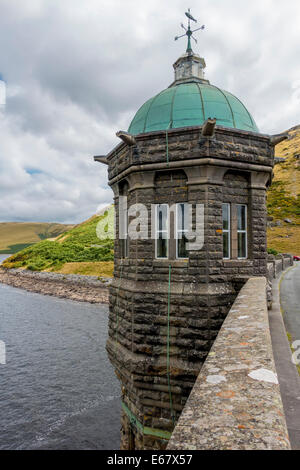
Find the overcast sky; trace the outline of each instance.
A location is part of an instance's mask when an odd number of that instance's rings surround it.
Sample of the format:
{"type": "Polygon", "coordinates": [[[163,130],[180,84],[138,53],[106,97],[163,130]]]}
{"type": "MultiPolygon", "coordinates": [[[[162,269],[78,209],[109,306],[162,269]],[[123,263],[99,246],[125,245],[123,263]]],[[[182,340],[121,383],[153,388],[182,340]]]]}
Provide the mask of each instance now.
{"type": "Polygon", "coordinates": [[[263,133],[278,133],[300,123],[300,0],[151,0],[147,2],[136,0],[0,0],[0,74],[7,83],[7,100],[5,112],[0,110],[0,221],[36,221],[81,222],[112,201],[112,191],[107,185],[107,171],[105,166],[93,161],[93,155],[105,154],[120,141],[115,137],[116,130],[127,129],[137,109],[148,99],[170,85],[173,80],[173,63],[186,49],[185,38],[175,42],[173,37],[181,32],[180,24],[184,19],[184,12],[190,6],[193,16],[206,25],[206,30],[197,34],[198,43],[193,49],[207,60],[206,77],[212,83],[238,96],[248,108],[263,133]]]}

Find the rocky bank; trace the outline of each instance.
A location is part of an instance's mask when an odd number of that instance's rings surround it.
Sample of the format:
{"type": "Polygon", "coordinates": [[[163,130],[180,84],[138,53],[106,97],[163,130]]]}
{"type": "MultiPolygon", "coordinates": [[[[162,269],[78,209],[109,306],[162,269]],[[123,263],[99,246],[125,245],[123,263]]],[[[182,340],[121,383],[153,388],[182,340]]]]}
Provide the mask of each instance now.
{"type": "Polygon", "coordinates": [[[97,276],[71,275],[67,275],[55,273],[41,272],[35,272],[18,269],[10,269],[0,268],[0,282],[32,292],[64,298],[78,301],[94,303],[108,303],[109,286],[112,279],[101,278],[100,280],[97,276]]]}

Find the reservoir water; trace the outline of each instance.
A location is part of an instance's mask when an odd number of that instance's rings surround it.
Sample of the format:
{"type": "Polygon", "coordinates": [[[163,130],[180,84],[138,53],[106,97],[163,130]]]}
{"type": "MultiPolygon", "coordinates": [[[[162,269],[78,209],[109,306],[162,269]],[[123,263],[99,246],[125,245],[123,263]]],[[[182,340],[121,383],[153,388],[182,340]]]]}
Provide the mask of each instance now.
{"type": "MultiPolygon", "coordinates": [[[[105,348],[108,326],[108,309],[106,305],[82,303],[27,292],[0,283],[0,341],[4,341],[6,349],[6,364],[0,364],[0,449],[107,449],[111,450],[120,448],[120,385],[109,362],[105,348]]],[[[6,256],[0,255],[0,263],[6,256]]]]}

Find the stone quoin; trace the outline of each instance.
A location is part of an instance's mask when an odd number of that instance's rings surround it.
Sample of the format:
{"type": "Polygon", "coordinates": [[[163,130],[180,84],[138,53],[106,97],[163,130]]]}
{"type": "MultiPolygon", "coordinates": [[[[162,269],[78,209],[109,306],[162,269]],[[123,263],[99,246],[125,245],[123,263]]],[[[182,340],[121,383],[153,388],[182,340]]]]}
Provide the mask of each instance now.
{"type": "Polygon", "coordinates": [[[122,396],[121,449],[165,449],[169,439],[207,355],[240,289],[250,277],[267,276],[266,219],[266,190],[271,181],[274,162],[274,145],[286,137],[261,134],[246,107],[233,95],[213,85],[204,77],[205,61],[191,50],[189,35],[187,51],[174,64],[175,78],[170,87],[150,99],[139,109],[126,132],[118,132],[121,142],[108,155],[95,157],[95,161],[107,164],[109,184],[114,193],[116,223],[114,279],[110,288],[108,354],[121,384],[122,396]],[[155,237],[151,239],[151,219],[148,220],[149,239],[119,239],[121,221],[127,226],[131,219],[127,211],[119,210],[120,196],[127,196],[128,206],[143,204],[150,211],[155,206],[155,237]],[[204,245],[202,249],[190,251],[186,249],[186,218],[187,204],[193,205],[194,217],[196,204],[204,205],[204,245]],[[175,204],[176,210],[170,212],[169,207],[175,204]]]}

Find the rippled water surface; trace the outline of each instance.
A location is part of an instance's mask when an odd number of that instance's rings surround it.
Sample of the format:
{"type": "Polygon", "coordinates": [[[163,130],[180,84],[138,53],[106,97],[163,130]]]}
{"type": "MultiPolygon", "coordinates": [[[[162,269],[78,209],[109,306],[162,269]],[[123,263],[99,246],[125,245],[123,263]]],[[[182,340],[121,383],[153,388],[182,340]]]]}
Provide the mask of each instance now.
{"type": "Polygon", "coordinates": [[[0,365],[0,449],[119,449],[120,412],[120,388],[106,354],[105,345],[107,335],[108,311],[107,306],[75,302],[26,292],[0,283],[0,339],[6,343],[6,365],[0,365]]]}

